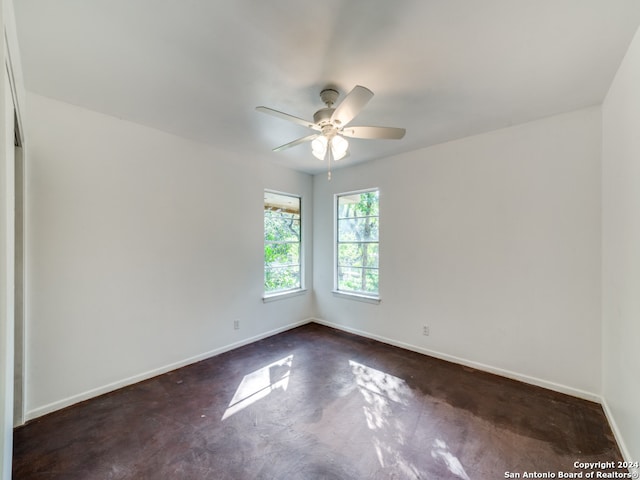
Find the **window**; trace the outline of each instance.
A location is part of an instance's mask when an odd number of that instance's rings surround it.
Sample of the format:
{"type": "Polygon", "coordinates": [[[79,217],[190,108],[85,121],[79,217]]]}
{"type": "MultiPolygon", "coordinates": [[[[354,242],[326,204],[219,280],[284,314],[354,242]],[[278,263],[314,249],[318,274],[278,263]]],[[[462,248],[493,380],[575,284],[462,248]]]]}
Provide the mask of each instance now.
{"type": "Polygon", "coordinates": [[[265,295],[274,294],[302,288],[301,277],[301,198],[297,196],[273,192],[265,191],[264,196],[264,287],[265,295]]]}
{"type": "Polygon", "coordinates": [[[379,190],[371,190],[337,195],[336,200],[337,207],[336,234],[336,288],[338,292],[350,293],[377,298],[379,294],[378,286],[379,274],[379,190]]]}

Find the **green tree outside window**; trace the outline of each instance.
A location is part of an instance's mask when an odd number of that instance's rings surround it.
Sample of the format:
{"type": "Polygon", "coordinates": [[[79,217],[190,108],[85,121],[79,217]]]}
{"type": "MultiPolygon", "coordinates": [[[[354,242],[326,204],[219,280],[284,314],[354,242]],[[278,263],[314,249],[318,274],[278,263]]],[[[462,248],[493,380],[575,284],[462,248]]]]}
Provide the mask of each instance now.
{"type": "Polygon", "coordinates": [[[371,296],[379,296],[379,190],[373,190],[364,192],[341,195],[337,196],[337,267],[336,276],[337,290],[371,296]]]}
{"type": "Polygon", "coordinates": [[[264,198],[264,289],[266,295],[301,288],[301,197],[265,191],[264,198]]]}

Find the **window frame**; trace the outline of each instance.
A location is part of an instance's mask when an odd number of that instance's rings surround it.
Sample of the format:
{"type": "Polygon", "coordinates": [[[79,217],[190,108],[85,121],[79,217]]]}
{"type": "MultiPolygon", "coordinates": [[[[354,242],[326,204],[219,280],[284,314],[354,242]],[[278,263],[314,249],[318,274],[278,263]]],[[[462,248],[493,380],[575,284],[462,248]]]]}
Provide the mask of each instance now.
{"type": "Polygon", "coordinates": [[[305,259],[304,222],[304,204],[302,195],[270,189],[264,189],[263,194],[263,302],[266,302],[283,298],[299,295],[306,292],[305,281],[305,259]],[[267,291],[265,283],[267,267],[264,256],[264,248],[267,244],[264,234],[264,205],[265,207],[264,196],[267,194],[271,194],[284,196],[298,199],[299,205],[299,209],[300,233],[298,242],[286,242],[289,243],[295,243],[299,244],[299,285],[295,287],[279,290],[267,291]]]}
{"type": "MultiPolygon", "coordinates": [[[[381,193],[380,188],[375,187],[365,189],[343,192],[334,194],[334,236],[333,243],[334,247],[333,274],[333,292],[334,296],[352,299],[377,304],[381,302],[380,289],[380,232],[379,228],[380,218],[381,193]],[[339,206],[341,197],[363,194],[371,192],[377,192],[378,198],[378,215],[376,216],[378,220],[378,237],[377,242],[366,241],[356,243],[361,243],[376,244],[378,248],[378,266],[376,267],[378,272],[378,289],[376,293],[371,293],[341,289],[339,287],[339,252],[340,248],[339,235],[339,206]]],[[[363,266],[363,270],[367,267],[363,266]]]]}

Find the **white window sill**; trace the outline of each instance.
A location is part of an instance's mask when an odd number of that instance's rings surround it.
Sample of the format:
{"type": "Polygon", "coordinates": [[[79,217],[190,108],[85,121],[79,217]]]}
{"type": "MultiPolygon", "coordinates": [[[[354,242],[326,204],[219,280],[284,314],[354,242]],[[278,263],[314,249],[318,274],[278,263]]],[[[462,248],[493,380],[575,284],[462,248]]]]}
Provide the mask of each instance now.
{"type": "Polygon", "coordinates": [[[288,298],[292,297],[306,294],[307,290],[305,289],[298,289],[294,290],[289,290],[266,295],[262,297],[263,303],[267,303],[288,298]]]}
{"type": "Polygon", "coordinates": [[[337,290],[333,290],[333,296],[337,297],[369,303],[374,304],[378,304],[382,301],[380,297],[376,297],[355,293],[341,291],[337,290]]]}

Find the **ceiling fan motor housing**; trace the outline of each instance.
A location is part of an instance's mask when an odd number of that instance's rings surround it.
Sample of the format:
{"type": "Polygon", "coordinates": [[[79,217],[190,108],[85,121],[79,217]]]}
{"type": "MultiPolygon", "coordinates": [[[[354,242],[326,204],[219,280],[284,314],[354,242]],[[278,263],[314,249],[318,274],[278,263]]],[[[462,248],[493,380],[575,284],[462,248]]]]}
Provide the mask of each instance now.
{"type": "Polygon", "coordinates": [[[329,107],[334,105],[339,95],[338,91],[332,88],[324,88],[320,93],[320,97],[323,102],[329,107]]]}
{"type": "Polygon", "coordinates": [[[327,105],[327,108],[319,109],[313,116],[315,124],[321,127],[322,134],[329,139],[333,138],[337,133],[337,126],[332,122],[332,118],[335,108],[332,107],[338,99],[339,93],[338,91],[332,88],[327,88],[321,91],[320,96],[321,100],[327,105]]]}
{"type": "Polygon", "coordinates": [[[322,126],[331,124],[331,118],[336,108],[324,108],[319,110],[315,113],[313,117],[315,124],[322,126]]]}

